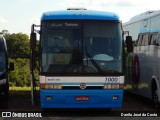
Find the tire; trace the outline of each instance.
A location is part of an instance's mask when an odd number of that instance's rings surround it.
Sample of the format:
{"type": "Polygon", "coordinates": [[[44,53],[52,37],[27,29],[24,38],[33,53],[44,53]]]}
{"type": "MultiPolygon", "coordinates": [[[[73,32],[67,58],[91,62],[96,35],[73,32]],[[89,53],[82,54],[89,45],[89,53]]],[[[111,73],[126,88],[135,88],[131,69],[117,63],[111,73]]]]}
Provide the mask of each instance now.
{"type": "Polygon", "coordinates": [[[1,103],[0,108],[5,109],[9,108],[8,107],[8,93],[5,93],[5,94],[1,96],[1,103]]]}
{"type": "Polygon", "coordinates": [[[3,84],[2,89],[0,93],[0,108],[5,109],[9,108],[8,107],[8,103],[9,91],[9,84],[8,83],[4,85],[3,84]]]}
{"type": "Polygon", "coordinates": [[[154,91],[153,89],[152,95],[152,99],[154,107],[158,110],[160,110],[160,102],[158,100],[157,89],[155,89],[154,91]]]}

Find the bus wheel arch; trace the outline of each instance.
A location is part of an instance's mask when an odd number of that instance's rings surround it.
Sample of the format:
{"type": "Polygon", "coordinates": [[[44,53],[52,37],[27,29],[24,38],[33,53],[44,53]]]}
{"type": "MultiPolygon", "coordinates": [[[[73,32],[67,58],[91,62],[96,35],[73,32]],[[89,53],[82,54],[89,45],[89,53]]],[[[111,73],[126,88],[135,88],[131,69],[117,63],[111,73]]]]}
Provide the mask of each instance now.
{"type": "Polygon", "coordinates": [[[158,85],[157,82],[156,78],[153,78],[152,81],[151,85],[151,89],[152,91],[151,92],[152,96],[152,100],[154,105],[156,109],[160,110],[160,90],[158,85]]]}

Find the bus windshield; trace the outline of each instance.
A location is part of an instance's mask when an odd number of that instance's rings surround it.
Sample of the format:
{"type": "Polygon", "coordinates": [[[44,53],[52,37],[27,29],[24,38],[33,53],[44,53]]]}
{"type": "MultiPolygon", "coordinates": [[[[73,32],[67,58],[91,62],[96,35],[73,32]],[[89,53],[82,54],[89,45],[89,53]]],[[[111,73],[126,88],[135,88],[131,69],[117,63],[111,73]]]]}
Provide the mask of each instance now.
{"type": "Polygon", "coordinates": [[[106,73],[110,71],[122,72],[122,33],[121,26],[120,22],[110,21],[42,21],[41,34],[41,60],[40,64],[41,68],[41,72],[54,73],[97,73],[101,72],[106,73]]]}
{"type": "Polygon", "coordinates": [[[5,64],[5,53],[1,52],[0,53],[0,72],[1,72],[5,71],[3,70],[6,69],[5,64]]]}

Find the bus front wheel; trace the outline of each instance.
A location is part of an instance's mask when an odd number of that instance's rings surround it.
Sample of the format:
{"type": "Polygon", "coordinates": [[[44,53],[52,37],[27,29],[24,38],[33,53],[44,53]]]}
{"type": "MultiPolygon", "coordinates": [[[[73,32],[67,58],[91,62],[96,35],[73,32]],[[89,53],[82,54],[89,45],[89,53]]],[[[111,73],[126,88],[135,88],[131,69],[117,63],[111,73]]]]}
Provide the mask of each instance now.
{"type": "Polygon", "coordinates": [[[152,87],[156,89],[153,89],[152,92],[152,99],[154,106],[157,110],[160,110],[160,102],[158,100],[158,96],[157,87],[155,86],[152,87]]]}
{"type": "Polygon", "coordinates": [[[0,108],[5,109],[9,108],[8,107],[8,93],[3,94],[5,95],[1,95],[1,103],[0,108]]]}

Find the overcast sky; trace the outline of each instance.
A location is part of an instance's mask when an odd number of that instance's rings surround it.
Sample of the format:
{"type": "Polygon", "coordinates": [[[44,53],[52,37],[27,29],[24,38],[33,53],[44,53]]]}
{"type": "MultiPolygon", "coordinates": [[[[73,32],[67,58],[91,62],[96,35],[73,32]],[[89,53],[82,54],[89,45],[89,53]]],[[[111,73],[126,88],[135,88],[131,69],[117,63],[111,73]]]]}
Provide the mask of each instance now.
{"type": "Polygon", "coordinates": [[[160,8],[160,0],[0,0],[1,5],[0,10],[0,32],[4,29],[8,30],[10,34],[11,33],[16,33],[20,32],[28,34],[30,33],[30,28],[33,23],[39,24],[42,13],[48,11],[65,10],[70,7],[83,7],[89,9],[87,10],[92,10],[109,11],[117,13],[120,17],[123,22],[123,23],[128,21],[129,19],[135,15],[151,10],[159,10],[160,8]]]}

